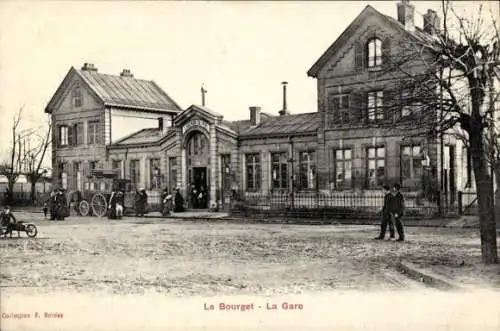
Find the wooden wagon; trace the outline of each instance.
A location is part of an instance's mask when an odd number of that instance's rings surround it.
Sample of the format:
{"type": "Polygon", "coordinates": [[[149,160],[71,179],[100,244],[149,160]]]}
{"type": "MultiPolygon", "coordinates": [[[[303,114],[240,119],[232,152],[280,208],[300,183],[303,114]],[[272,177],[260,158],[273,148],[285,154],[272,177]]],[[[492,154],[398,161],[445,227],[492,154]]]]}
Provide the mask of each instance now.
{"type": "MultiPolygon", "coordinates": [[[[124,193],[124,213],[128,213],[135,210],[135,202],[136,190],[132,187],[130,179],[118,179],[116,172],[101,170],[94,170],[91,176],[88,177],[89,181],[82,192],[78,191],[74,191],[69,194],[68,201],[72,204],[73,208],[69,208],[76,214],[82,216],[87,216],[91,215],[99,217],[103,217],[107,215],[112,190],[118,190],[124,193]]],[[[150,207],[146,209],[152,211],[150,207]]]]}

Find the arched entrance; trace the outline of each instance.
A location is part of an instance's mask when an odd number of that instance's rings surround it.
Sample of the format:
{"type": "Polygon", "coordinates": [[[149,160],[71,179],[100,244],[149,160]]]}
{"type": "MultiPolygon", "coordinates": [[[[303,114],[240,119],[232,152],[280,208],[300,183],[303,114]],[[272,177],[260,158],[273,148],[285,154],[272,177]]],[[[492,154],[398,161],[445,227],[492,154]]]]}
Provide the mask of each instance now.
{"type": "Polygon", "coordinates": [[[210,195],[210,180],[209,143],[207,135],[201,131],[195,130],[188,135],[186,142],[186,155],[187,177],[188,188],[187,193],[190,200],[190,208],[201,209],[208,208],[208,203],[210,195]],[[196,193],[192,193],[194,189],[196,193]]]}

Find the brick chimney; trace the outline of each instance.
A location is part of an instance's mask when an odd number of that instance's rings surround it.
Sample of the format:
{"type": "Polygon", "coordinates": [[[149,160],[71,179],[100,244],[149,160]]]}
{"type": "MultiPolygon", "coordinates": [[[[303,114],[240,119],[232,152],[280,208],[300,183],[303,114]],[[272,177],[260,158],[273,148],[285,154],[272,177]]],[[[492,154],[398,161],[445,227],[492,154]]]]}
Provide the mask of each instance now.
{"type": "Polygon", "coordinates": [[[97,67],[93,66],[95,65],[91,63],[84,63],[84,64],[81,69],[83,71],[93,71],[97,72],[98,71],[97,67]]]}
{"type": "Polygon", "coordinates": [[[131,69],[123,69],[121,73],[120,74],[121,77],[133,77],[133,75],[130,70],[131,69]]]}
{"type": "Polygon", "coordinates": [[[431,35],[439,34],[441,26],[440,25],[440,19],[436,12],[434,10],[428,9],[427,13],[423,15],[423,30],[427,33],[431,35]]]}
{"type": "Polygon", "coordinates": [[[414,30],[414,24],[415,8],[412,4],[411,5],[409,0],[402,0],[397,4],[397,8],[398,20],[407,30],[414,30]]]}
{"type": "Polygon", "coordinates": [[[252,126],[257,126],[260,124],[261,118],[261,107],[254,106],[250,106],[252,107],[249,107],[250,111],[250,122],[252,126]]]}
{"type": "Polygon", "coordinates": [[[282,110],[279,111],[279,115],[281,116],[290,114],[287,108],[287,86],[288,82],[284,81],[283,83],[282,81],[283,91],[283,106],[282,110]]]}

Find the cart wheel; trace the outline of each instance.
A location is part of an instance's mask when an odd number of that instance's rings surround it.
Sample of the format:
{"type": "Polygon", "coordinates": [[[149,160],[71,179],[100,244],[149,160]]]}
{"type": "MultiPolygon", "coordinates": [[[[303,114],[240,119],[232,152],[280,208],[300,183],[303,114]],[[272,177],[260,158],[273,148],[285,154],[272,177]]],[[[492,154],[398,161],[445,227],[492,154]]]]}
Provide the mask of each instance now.
{"type": "Polygon", "coordinates": [[[36,236],[38,232],[36,226],[33,224],[27,224],[26,227],[26,233],[28,237],[32,238],[36,237],[36,236]]]}
{"type": "Polygon", "coordinates": [[[79,203],[79,212],[81,216],[88,216],[90,211],[90,206],[88,202],[89,201],[83,200],[79,203]]]}
{"type": "Polygon", "coordinates": [[[94,215],[101,217],[105,216],[107,212],[107,203],[105,198],[101,193],[97,193],[92,197],[91,204],[92,210],[94,215]]]}

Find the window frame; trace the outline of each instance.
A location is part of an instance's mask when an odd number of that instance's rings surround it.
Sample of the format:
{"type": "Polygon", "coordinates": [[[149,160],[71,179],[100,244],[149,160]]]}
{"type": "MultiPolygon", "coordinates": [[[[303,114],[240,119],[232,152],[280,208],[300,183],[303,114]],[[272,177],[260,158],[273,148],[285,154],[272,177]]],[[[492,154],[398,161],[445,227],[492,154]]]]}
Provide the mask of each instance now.
{"type": "Polygon", "coordinates": [[[250,192],[258,192],[262,187],[262,158],[260,153],[245,153],[245,179],[246,190],[250,192]],[[250,169],[252,169],[251,173],[252,175],[250,180],[250,169]]]}
{"type": "Polygon", "coordinates": [[[131,159],[129,162],[129,174],[132,188],[134,189],[138,189],[138,187],[140,184],[140,175],[141,177],[140,170],[140,159],[131,159]],[[131,165],[135,164],[134,165],[134,166],[131,165]]]}
{"type": "Polygon", "coordinates": [[[371,189],[377,189],[381,187],[385,182],[387,178],[387,150],[385,145],[376,145],[374,146],[367,146],[365,150],[366,169],[365,184],[366,188],[371,189]],[[379,168],[378,165],[379,161],[383,161],[383,175],[381,180],[378,175],[377,177],[377,172],[379,168]],[[371,181],[370,171],[375,170],[375,182],[372,186],[371,181]],[[373,169],[370,168],[370,161],[375,161],[375,168],[373,169]],[[383,156],[378,156],[378,150],[384,150],[383,156]],[[374,149],[374,157],[370,157],[370,150],[374,149]]]}
{"type": "Polygon", "coordinates": [[[289,186],[288,180],[289,176],[288,161],[288,152],[280,151],[276,151],[270,153],[271,168],[270,175],[271,190],[287,190],[289,186]],[[277,170],[276,179],[274,178],[275,170],[277,170]],[[277,160],[275,160],[274,156],[277,156],[277,160]],[[277,169],[274,168],[277,167],[277,169]]]}
{"type": "Polygon", "coordinates": [[[421,144],[406,144],[400,146],[400,173],[401,183],[403,184],[407,181],[413,182],[421,180],[423,175],[423,167],[422,162],[423,150],[421,144]],[[405,160],[409,160],[409,167],[410,165],[409,171],[410,176],[405,178],[405,169],[403,165],[405,160]],[[420,168],[420,173],[415,174],[414,166],[416,161],[420,163],[417,168],[420,168]],[[409,155],[405,155],[404,150],[409,147],[411,154],[409,155]],[[418,148],[418,153],[414,154],[415,148],[418,148]]]}
{"type": "Polygon", "coordinates": [[[162,172],[161,171],[161,159],[159,158],[150,158],[149,161],[149,185],[150,189],[154,190],[155,189],[161,189],[162,184],[161,181],[162,172]],[[157,176],[154,175],[154,171],[155,165],[159,170],[159,175],[157,176]]]}
{"type": "Polygon", "coordinates": [[[350,122],[350,115],[351,97],[351,93],[331,93],[328,98],[328,111],[331,117],[330,123],[334,125],[337,124],[346,124],[350,122]]]}
{"type": "Polygon", "coordinates": [[[79,84],[75,84],[72,91],[72,105],[74,108],[78,108],[82,107],[83,103],[82,93],[81,88],[79,84]]]}
{"type": "Polygon", "coordinates": [[[64,124],[58,126],[58,146],[61,147],[65,147],[70,146],[69,137],[69,125],[64,124]]]}
{"type": "Polygon", "coordinates": [[[100,144],[100,137],[99,133],[100,125],[100,121],[98,120],[93,120],[88,122],[87,131],[87,144],[90,145],[95,145],[100,144]]]}
{"type": "Polygon", "coordinates": [[[299,154],[299,190],[315,190],[318,186],[317,179],[318,174],[317,173],[318,169],[317,168],[317,154],[315,150],[303,150],[298,152],[299,154]],[[309,182],[310,179],[308,175],[311,168],[313,172],[313,179],[309,182]],[[304,177],[304,166],[305,166],[307,172],[304,177]],[[307,159],[304,159],[304,155],[309,155],[307,159]],[[304,178],[306,179],[306,185],[304,185],[304,178]]]}
{"type": "Polygon", "coordinates": [[[367,120],[372,123],[375,123],[383,121],[385,117],[384,110],[384,90],[375,90],[367,92],[366,96],[367,116],[367,120]],[[371,99],[373,99],[373,108],[370,104],[371,99]]]}
{"type": "Polygon", "coordinates": [[[382,56],[382,40],[377,37],[372,37],[367,41],[366,46],[366,65],[369,70],[376,70],[381,69],[383,61],[382,56]]]}
{"type": "Polygon", "coordinates": [[[353,166],[353,149],[350,147],[346,147],[344,148],[337,148],[333,149],[333,158],[334,176],[333,180],[335,189],[344,189],[353,187],[352,164],[353,166]],[[344,175],[343,184],[339,183],[338,178],[338,165],[340,162],[342,165],[342,170],[344,175]],[[350,163],[350,178],[348,179],[345,178],[346,168],[346,163],[350,163]],[[350,151],[350,156],[348,159],[346,156],[346,151],[350,151]],[[338,157],[338,152],[341,152],[343,158],[339,159],[338,157]]]}

